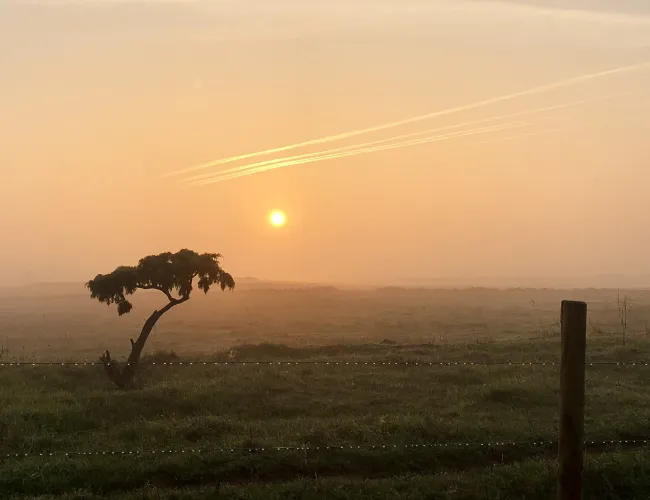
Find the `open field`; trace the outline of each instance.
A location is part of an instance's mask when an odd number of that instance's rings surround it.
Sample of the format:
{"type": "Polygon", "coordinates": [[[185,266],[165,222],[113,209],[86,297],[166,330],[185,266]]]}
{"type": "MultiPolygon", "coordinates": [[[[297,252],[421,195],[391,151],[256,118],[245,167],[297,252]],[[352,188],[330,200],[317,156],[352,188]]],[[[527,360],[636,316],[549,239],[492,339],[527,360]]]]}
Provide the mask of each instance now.
{"type": "MultiPolygon", "coordinates": [[[[411,289],[347,290],[238,281],[236,292],[195,293],[192,299],[164,316],[148,343],[148,351],[173,350],[188,356],[208,355],[245,344],[273,343],[297,347],[339,345],[360,345],[390,340],[403,344],[453,345],[498,342],[526,343],[558,337],[560,301],[566,298],[588,301],[592,335],[601,329],[606,335],[593,340],[610,344],[620,342],[616,296],[616,290],[442,290],[411,289]]],[[[50,285],[44,288],[0,289],[0,344],[9,348],[9,358],[27,360],[94,360],[107,348],[117,355],[127,353],[129,346],[128,338],[134,336],[152,310],[164,304],[165,298],[158,292],[138,292],[134,297],[134,309],[128,316],[118,317],[116,310],[91,300],[87,291],[80,285],[50,285]]],[[[650,290],[620,290],[632,298],[628,329],[634,337],[643,336],[650,317],[650,290]]]]}
{"type": "MultiPolygon", "coordinates": [[[[142,372],[143,390],[123,393],[112,388],[100,366],[2,366],[0,376],[0,490],[16,498],[241,498],[463,498],[550,498],[554,489],[559,369],[559,305],[562,299],[588,300],[590,309],[588,361],[644,361],[636,365],[588,365],[586,427],[588,441],[586,498],[647,498],[650,494],[650,450],[642,443],[650,434],[650,393],[648,389],[650,346],[645,320],[650,317],[650,291],[620,291],[632,297],[627,339],[620,334],[615,290],[360,290],[265,288],[248,284],[231,293],[200,294],[161,320],[146,352],[175,350],[181,360],[276,361],[328,361],[332,364],[147,365],[142,372]],[[397,364],[409,362],[476,362],[459,366],[397,364]],[[538,362],[527,366],[507,363],[538,362]]],[[[9,348],[3,361],[95,361],[104,348],[123,355],[143,318],[158,304],[155,293],[136,298],[133,314],[119,319],[114,309],[95,304],[79,289],[65,287],[40,294],[3,291],[0,309],[1,344],[9,348]]]]}

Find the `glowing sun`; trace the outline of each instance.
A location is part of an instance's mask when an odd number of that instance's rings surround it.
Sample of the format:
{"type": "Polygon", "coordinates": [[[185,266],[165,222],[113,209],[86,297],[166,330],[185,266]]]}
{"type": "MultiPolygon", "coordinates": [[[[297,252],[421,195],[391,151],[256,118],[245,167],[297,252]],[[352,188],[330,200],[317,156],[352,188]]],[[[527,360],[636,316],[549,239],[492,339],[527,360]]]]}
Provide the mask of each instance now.
{"type": "Polygon", "coordinates": [[[285,225],[286,221],[286,216],[284,212],[280,210],[276,210],[272,211],[269,217],[270,224],[276,227],[281,227],[285,225]]]}

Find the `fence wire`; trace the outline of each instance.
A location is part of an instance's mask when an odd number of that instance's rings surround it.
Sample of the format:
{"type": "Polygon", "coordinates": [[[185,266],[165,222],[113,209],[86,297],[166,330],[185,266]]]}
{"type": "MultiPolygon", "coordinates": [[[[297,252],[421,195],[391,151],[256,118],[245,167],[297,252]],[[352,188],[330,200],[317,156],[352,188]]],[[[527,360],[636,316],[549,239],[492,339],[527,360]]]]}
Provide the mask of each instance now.
{"type": "MultiPolygon", "coordinates": [[[[204,454],[215,453],[227,454],[244,453],[328,451],[369,451],[435,449],[439,450],[452,449],[495,449],[509,447],[526,447],[530,449],[545,448],[558,445],[558,440],[514,441],[505,441],[495,440],[486,442],[437,442],[431,443],[397,444],[324,445],[241,447],[203,447],[181,448],[160,448],[144,450],[129,449],[94,451],[62,451],[40,452],[24,452],[0,454],[4,459],[15,459],[41,457],[60,457],[64,458],[102,456],[158,456],[204,454]]],[[[584,441],[585,448],[596,446],[647,446],[650,442],[650,437],[642,439],[618,440],[590,440],[584,441]]]]}
{"type": "MultiPolygon", "coordinates": [[[[224,366],[267,366],[276,365],[280,366],[303,365],[359,366],[408,366],[412,367],[419,366],[560,366],[560,361],[420,361],[389,361],[385,362],[375,361],[290,361],[284,360],[282,361],[188,361],[166,362],[139,362],[136,366],[207,366],[211,365],[224,366]]],[[[1,362],[0,367],[76,366],[106,366],[101,362],[1,362]]],[[[637,361],[600,361],[586,362],[585,366],[650,366],[650,361],[641,360],[637,361]]],[[[106,363],[107,367],[113,364],[121,366],[130,366],[132,363],[106,363]]]]}

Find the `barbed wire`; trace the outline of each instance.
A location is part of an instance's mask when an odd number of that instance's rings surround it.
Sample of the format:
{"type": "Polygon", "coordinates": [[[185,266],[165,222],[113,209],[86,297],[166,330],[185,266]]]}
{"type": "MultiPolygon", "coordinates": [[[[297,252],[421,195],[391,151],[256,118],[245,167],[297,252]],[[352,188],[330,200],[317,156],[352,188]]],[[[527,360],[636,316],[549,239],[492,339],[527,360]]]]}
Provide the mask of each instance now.
{"type": "MultiPolygon", "coordinates": [[[[291,361],[284,360],[280,361],[186,361],[164,362],[138,362],[137,366],[195,366],[224,365],[238,366],[305,365],[362,366],[560,366],[560,361],[385,361],[291,361]]],[[[105,366],[104,362],[52,362],[0,362],[0,367],[53,366],[105,366]]],[[[585,362],[586,366],[608,365],[613,366],[650,366],[650,361],[641,360],[637,361],[599,361],[585,362]]],[[[107,363],[106,366],[114,365],[129,366],[134,363],[107,363]]]]}
{"type": "MultiPolygon", "coordinates": [[[[34,452],[8,453],[0,454],[1,458],[12,459],[43,457],[52,457],[127,456],[144,456],[149,455],[156,456],[181,455],[215,453],[231,454],[236,453],[249,453],[311,451],[348,451],[360,450],[381,451],[385,450],[456,449],[478,448],[487,449],[528,446],[532,448],[543,448],[558,445],[558,440],[515,441],[500,441],[496,440],[488,442],[446,442],[403,444],[320,445],[241,447],[217,447],[203,448],[199,447],[187,448],[164,448],[140,450],[68,451],[34,452]]],[[[584,441],[585,447],[595,446],[633,445],[638,446],[650,444],[650,438],[644,439],[616,440],[590,440],[584,441]]]]}

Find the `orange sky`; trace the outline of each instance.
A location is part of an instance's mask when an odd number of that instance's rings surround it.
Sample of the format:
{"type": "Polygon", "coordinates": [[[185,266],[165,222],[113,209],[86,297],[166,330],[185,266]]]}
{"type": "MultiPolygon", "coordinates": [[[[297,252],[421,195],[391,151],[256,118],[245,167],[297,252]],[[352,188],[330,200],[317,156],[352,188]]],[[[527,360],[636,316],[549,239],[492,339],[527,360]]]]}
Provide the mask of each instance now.
{"type": "Polygon", "coordinates": [[[391,283],[443,279],[472,283],[486,277],[510,277],[527,286],[527,277],[582,277],[609,274],[650,275],[649,140],[650,124],[650,67],[396,128],[286,153],[300,154],[583,99],[595,99],[594,103],[523,117],[525,128],[289,167],[196,188],[185,188],[182,177],[162,179],[163,174],[204,162],[382,124],[516,92],[563,79],[650,60],[650,8],[642,1],[507,2],[448,0],[245,1],[0,1],[0,282],[84,280],[147,254],[183,248],[224,253],[224,267],[236,275],[275,279],[361,283],[391,283]],[[282,230],[269,227],[268,211],[283,208],[289,220],[282,230]],[[488,140],[558,128],[562,131],[493,142],[488,140]],[[604,101],[597,98],[622,91],[632,94],[604,101]]]}

